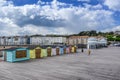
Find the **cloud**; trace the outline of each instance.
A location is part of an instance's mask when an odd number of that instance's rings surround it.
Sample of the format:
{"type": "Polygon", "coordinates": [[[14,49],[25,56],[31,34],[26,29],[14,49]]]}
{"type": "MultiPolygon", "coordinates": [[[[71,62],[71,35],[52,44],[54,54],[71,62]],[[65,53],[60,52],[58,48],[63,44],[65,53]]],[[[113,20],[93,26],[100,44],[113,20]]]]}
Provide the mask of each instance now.
{"type": "Polygon", "coordinates": [[[37,4],[29,5],[18,6],[14,6],[12,2],[9,3],[9,5],[3,5],[4,4],[9,2],[0,2],[0,4],[2,4],[2,6],[0,8],[0,15],[1,33],[3,35],[9,35],[16,34],[14,35],[21,34],[53,34],[67,34],[78,33],[83,30],[103,30],[108,28],[112,28],[113,25],[114,27],[114,19],[112,18],[113,12],[104,10],[102,9],[102,5],[99,4],[94,6],[86,4],[84,7],[77,6],[73,6],[73,5],[60,2],[56,0],[54,0],[51,2],[44,2],[40,0],[39,0],[37,4]]]}
{"type": "Polygon", "coordinates": [[[115,31],[120,31],[120,25],[116,26],[115,26],[112,28],[107,29],[103,30],[104,32],[115,31]]]}
{"type": "Polygon", "coordinates": [[[106,5],[111,9],[116,11],[120,11],[120,0],[105,0],[104,4],[106,5]]]}
{"type": "Polygon", "coordinates": [[[91,1],[89,0],[79,0],[77,1],[89,2],[91,1]]]}

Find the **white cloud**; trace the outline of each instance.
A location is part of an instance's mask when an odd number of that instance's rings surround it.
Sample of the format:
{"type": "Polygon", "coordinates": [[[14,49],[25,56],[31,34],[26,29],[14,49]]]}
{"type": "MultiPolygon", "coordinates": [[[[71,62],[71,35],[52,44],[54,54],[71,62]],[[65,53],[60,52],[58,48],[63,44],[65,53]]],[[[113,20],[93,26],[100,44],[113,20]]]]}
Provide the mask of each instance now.
{"type": "Polygon", "coordinates": [[[86,30],[93,30],[93,29],[97,30],[101,30],[105,29],[110,28],[113,26],[114,26],[114,20],[111,15],[114,14],[110,11],[108,11],[102,10],[102,6],[100,5],[93,6],[86,4],[86,6],[84,7],[77,7],[67,4],[59,2],[56,0],[52,1],[54,2],[48,3],[42,2],[39,0],[38,4],[19,6],[15,6],[12,4],[11,4],[7,6],[1,6],[0,9],[0,23],[1,31],[0,29],[1,34],[5,35],[20,34],[53,34],[65,34],[78,33],[79,31],[86,30]],[[40,5],[43,4],[47,4],[43,6],[40,5]],[[11,32],[12,30],[12,34],[11,32]]]}
{"type": "Polygon", "coordinates": [[[2,6],[6,4],[6,1],[4,0],[0,0],[0,6],[2,6]]]}
{"type": "Polygon", "coordinates": [[[115,31],[120,31],[120,25],[116,26],[115,26],[112,28],[107,29],[103,30],[104,32],[115,31]]]}
{"type": "Polygon", "coordinates": [[[120,0],[105,0],[104,4],[106,5],[111,9],[116,11],[120,11],[120,0]]]}

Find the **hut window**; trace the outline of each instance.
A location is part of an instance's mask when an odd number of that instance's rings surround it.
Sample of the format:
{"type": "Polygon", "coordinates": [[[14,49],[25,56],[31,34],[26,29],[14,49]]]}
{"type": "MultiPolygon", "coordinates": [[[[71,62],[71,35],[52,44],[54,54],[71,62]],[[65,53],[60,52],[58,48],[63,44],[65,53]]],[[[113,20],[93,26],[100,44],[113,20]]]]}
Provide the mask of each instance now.
{"type": "Polygon", "coordinates": [[[16,58],[23,58],[27,56],[26,54],[26,50],[21,50],[23,51],[16,51],[16,58]]]}

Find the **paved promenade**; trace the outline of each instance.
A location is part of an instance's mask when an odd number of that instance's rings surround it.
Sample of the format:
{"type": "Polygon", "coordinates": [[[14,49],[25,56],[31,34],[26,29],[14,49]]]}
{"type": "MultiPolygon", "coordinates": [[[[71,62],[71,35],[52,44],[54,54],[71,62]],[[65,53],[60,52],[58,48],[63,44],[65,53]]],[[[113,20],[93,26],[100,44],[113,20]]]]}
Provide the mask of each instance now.
{"type": "Polygon", "coordinates": [[[6,62],[0,62],[0,80],[120,80],[120,47],[108,47],[110,48],[106,48],[94,50],[93,49],[91,54],[89,57],[86,51],[83,53],[80,52],[76,54],[70,54],[58,56],[49,57],[42,59],[35,59],[27,61],[21,62],[12,63],[6,62]]]}

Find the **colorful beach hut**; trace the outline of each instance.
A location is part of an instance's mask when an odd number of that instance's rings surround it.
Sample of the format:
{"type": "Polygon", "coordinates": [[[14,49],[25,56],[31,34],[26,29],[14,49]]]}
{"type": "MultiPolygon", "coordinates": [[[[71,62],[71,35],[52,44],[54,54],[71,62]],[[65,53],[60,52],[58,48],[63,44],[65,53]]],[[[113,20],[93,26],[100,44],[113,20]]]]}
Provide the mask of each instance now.
{"type": "Polygon", "coordinates": [[[51,47],[47,47],[47,54],[49,57],[52,56],[52,48],[51,47]]]}
{"type": "Polygon", "coordinates": [[[74,46],[74,53],[77,53],[77,46],[74,46]]]}
{"type": "Polygon", "coordinates": [[[8,48],[10,49],[6,49],[4,53],[4,60],[8,61],[9,62],[15,62],[19,61],[28,60],[30,59],[29,51],[28,48],[8,48]]]}
{"type": "Polygon", "coordinates": [[[68,45],[66,48],[66,53],[69,54],[70,53],[70,49],[68,45]]]}
{"type": "Polygon", "coordinates": [[[58,55],[56,53],[56,46],[52,46],[52,56],[58,55]]]}
{"type": "Polygon", "coordinates": [[[59,50],[60,48],[59,53],[60,55],[64,54],[64,50],[62,45],[61,47],[60,45],[59,50]]]}
{"type": "Polygon", "coordinates": [[[39,47],[29,47],[30,57],[31,58],[42,58],[43,56],[41,52],[41,47],[37,46],[39,47]]]}
{"type": "Polygon", "coordinates": [[[74,53],[74,46],[72,46],[71,52],[74,53]]]}
{"type": "Polygon", "coordinates": [[[46,46],[42,46],[42,49],[41,54],[44,56],[42,57],[47,57],[47,47],[46,46]]]}
{"type": "Polygon", "coordinates": [[[77,47],[76,46],[72,46],[72,53],[76,53],[77,51],[77,47]]]}
{"type": "Polygon", "coordinates": [[[58,47],[56,47],[56,55],[60,55],[60,48],[58,47]]]}
{"type": "Polygon", "coordinates": [[[65,45],[63,48],[64,54],[67,54],[67,49],[66,51],[67,47],[65,45]]]}

